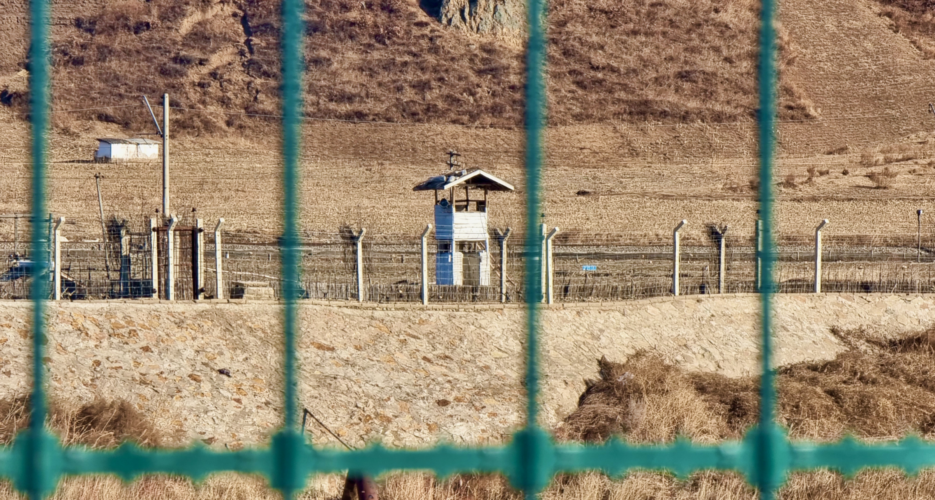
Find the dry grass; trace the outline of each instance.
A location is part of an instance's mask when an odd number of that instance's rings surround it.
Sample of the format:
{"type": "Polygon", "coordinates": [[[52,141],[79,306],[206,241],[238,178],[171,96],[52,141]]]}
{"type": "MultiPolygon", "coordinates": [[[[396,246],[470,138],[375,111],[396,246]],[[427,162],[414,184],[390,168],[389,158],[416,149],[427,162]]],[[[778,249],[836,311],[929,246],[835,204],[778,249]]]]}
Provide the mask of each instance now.
{"type": "MultiPolygon", "coordinates": [[[[139,96],[170,92],[174,106],[207,110],[182,116],[174,128],[190,135],[265,132],[270,115],[278,115],[279,37],[278,1],[156,0],[145,2],[115,2],[100,6],[70,9],[80,13],[53,31],[54,101],[56,109],[76,109],[105,105],[128,106],[55,116],[56,127],[76,134],[87,121],[107,123],[138,132],[151,130],[148,116],[140,106],[139,96]]],[[[559,0],[550,4],[550,117],[553,124],[660,121],[672,123],[752,121],[756,107],[756,43],[759,3],[753,0],[647,1],[632,2],[559,0]]],[[[472,34],[445,28],[408,0],[307,0],[307,111],[313,117],[350,120],[433,123],[512,128],[521,124],[524,74],[522,44],[517,37],[472,34]]],[[[809,101],[792,81],[782,80],[781,118],[806,119],[816,116],[809,101]]],[[[1,103],[25,113],[28,99],[24,89],[8,87],[0,98],[1,103]]],[[[795,59],[791,44],[784,39],[780,67],[787,68],[795,59]]],[[[25,61],[10,59],[3,66],[22,66],[25,61]]],[[[15,50],[2,58],[18,57],[15,50]]]]}
{"type": "MultiPolygon", "coordinates": [[[[778,370],[779,418],[794,439],[838,440],[846,430],[868,440],[892,439],[914,432],[930,437],[935,428],[935,376],[935,328],[897,339],[864,330],[834,332],[850,349],[832,361],[796,364],[778,370]]],[[[590,381],[577,411],[567,418],[556,434],[561,439],[603,440],[618,432],[634,443],[669,441],[680,434],[705,443],[737,438],[756,421],[758,411],[757,378],[730,379],[719,375],[686,372],[643,352],[621,363],[600,360],[600,380],[590,381]]],[[[596,473],[557,476],[541,497],[545,500],[702,499],[751,500],[758,496],[736,473],[698,472],[684,482],[660,473],[634,472],[618,482],[596,473]]],[[[159,499],[277,499],[260,478],[221,474],[196,487],[183,478],[149,477],[125,486],[113,478],[90,477],[66,479],[53,498],[60,500],[136,498],[159,499]]],[[[935,471],[926,471],[911,479],[894,470],[866,471],[847,481],[838,474],[822,470],[793,474],[779,496],[782,500],[897,499],[919,499],[935,497],[935,471]]],[[[51,422],[70,442],[112,447],[116,436],[152,439],[149,444],[158,444],[157,435],[145,419],[120,403],[99,403],[66,411],[53,405],[51,422]]],[[[392,474],[382,479],[381,497],[394,500],[518,500],[522,497],[499,476],[458,475],[443,482],[424,474],[392,474]]],[[[299,499],[338,499],[343,480],[333,475],[314,478],[299,499]]],[[[8,440],[13,427],[25,424],[22,399],[0,405],[0,438],[8,440]]],[[[18,498],[6,484],[0,487],[0,500],[18,498]]]]}
{"type": "Polygon", "coordinates": [[[895,30],[907,37],[918,50],[923,53],[926,58],[931,59],[935,58],[935,5],[929,0],[877,0],[880,5],[880,14],[890,19],[895,30]]]}
{"type": "Polygon", "coordinates": [[[888,167],[885,167],[882,171],[876,172],[871,172],[867,174],[867,178],[871,180],[875,188],[880,189],[889,189],[892,185],[894,179],[898,176],[898,172],[892,170],[888,167]]]}
{"type": "MultiPolygon", "coordinates": [[[[935,361],[935,328],[896,341],[866,331],[834,332],[852,348],[830,361],[787,366],[778,371],[779,421],[787,427],[792,438],[825,441],[839,439],[847,432],[869,439],[895,439],[913,432],[930,435],[935,429],[935,380],[931,367],[935,361]]],[[[601,379],[589,383],[576,411],[566,419],[558,434],[561,439],[601,441],[615,434],[622,434],[630,441],[643,443],[669,441],[681,434],[703,443],[738,438],[755,423],[759,412],[758,379],[753,377],[733,379],[715,374],[685,372],[650,354],[640,353],[621,364],[602,359],[599,363],[601,379]]]]}
{"type": "Polygon", "coordinates": [[[873,167],[929,158],[935,151],[935,138],[929,134],[922,133],[913,135],[895,143],[881,145],[861,152],[860,165],[866,167],[873,167]]]}
{"type": "MultiPolygon", "coordinates": [[[[129,402],[123,400],[111,401],[97,400],[90,403],[78,406],[58,401],[52,401],[49,407],[48,425],[54,430],[65,445],[84,445],[96,448],[113,448],[123,441],[132,440],[145,447],[154,447],[163,446],[166,442],[166,436],[129,402]]],[[[29,418],[29,399],[26,395],[13,398],[0,400],[0,444],[6,444],[11,442],[16,432],[27,427],[29,418]]]]}

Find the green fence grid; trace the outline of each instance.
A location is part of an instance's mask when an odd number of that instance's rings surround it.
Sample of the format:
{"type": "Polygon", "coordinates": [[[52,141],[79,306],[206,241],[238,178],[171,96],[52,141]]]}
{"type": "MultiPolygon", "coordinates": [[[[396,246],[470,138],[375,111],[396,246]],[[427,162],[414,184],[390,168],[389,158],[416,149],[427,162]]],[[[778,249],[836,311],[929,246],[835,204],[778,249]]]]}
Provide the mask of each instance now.
{"type": "MultiPolygon", "coordinates": [[[[216,453],[199,445],[186,450],[143,450],[130,443],[108,452],[78,447],[62,448],[57,438],[45,429],[46,397],[43,385],[44,306],[48,284],[38,279],[32,289],[34,337],[32,414],[29,429],[18,434],[12,446],[0,449],[0,478],[12,479],[15,488],[38,500],[50,495],[63,475],[111,473],[127,480],[150,473],[176,474],[198,480],[216,471],[262,474],[287,498],[293,498],[311,474],[345,471],[373,475],[392,470],[430,470],[441,476],[462,472],[501,472],[530,499],[545,487],[555,473],[599,470],[616,477],[635,469],[666,470],[683,477],[701,469],[737,470],[761,491],[760,498],[771,500],[790,471],[830,467],[851,476],[864,467],[898,467],[911,474],[935,464],[935,445],[915,438],[879,445],[867,445],[848,438],[838,443],[822,444],[789,441],[774,421],[776,394],[771,366],[771,306],[775,253],[773,244],[772,189],[776,87],[776,0],[762,0],[759,81],[760,207],[766,244],[763,253],[761,414],[758,426],[750,430],[743,440],[708,446],[681,440],[665,445],[631,445],[615,439],[599,445],[556,444],[536,423],[538,386],[537,357],[538,303],[529,299],[541,293],[540,269],[527,258],[526,276],[528,319],[526,383],[527,392],[527,424],[507,446],[476,448],[437,447],[423,450],[395,450],[377,446],[355,451],[324,451],[307,444],[297,428],[295,341],[297,327],[295,294],[285,289],[285,427],[275,435],[269,448],[216,453]]],[[[282,0],[283,118],[283,195],[285,219],[282,260],[285,287],[295,287],[299,280],[297,233],[299,177],[298,166],[302,114],[303,26],[304,0],[282,0]]],[[[542,133],[546,122],[545,41],[546,9],[545,0],[529,0],[526,97],[527,249],[543,244],[535,235],[540,213],[540,179],[544,167],[542,133]]],[[[50,77],[48,36],[49,0],[31,0],[30,80],[33,170],[32,189],[32,214],[45,213],[46,140],[49,114],[50,77]]],[[[48,262],[42,225],[33,224],[32,249],[36,264],[48,262]]]]}

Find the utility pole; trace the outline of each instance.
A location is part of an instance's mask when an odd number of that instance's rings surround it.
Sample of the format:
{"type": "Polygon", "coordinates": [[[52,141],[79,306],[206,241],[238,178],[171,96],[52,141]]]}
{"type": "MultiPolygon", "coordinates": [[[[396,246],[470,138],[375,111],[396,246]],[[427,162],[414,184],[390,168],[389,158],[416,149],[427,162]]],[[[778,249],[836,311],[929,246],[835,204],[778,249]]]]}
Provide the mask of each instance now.
{"type": "Polygon", "coordinates": [[[162,210],[164,221],[169,221],[169,172],[168,170],[169,164],[169,99],[168,94],[163,94],[163,126],[161,127],[146,96],[142,96],[145,104],[150,114],[158,133],[163,138],[163,201],[162,210]]]}
{"type": "Polygon", "coordinates": [[[163,127],[162,131],[163,147],[163,203],[162,212],[166,218],[170,212],[170,203],[169,190],[170,186],[169,169],[169,97],[167,93],[163,95],[163,127]]]}
{"type": "Polygon", "coordinates": [[[108,240],[104,217],[102,197],[100,183],[102,176],[99,172],[95,176],[99,206],[100,221],[102,232],[102,238],[104,253],[105,268],[108,281],[111,280],[108,253],[109,251],[107,247],[108,243],[108,240]]]}

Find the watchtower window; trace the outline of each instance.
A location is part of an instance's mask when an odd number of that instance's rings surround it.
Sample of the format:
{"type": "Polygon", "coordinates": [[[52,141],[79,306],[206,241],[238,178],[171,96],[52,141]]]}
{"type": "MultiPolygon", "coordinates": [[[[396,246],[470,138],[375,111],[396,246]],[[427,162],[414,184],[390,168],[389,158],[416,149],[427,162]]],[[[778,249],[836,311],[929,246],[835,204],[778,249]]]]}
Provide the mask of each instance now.
{"type": "Polygon", "coordinates": [[[486,201],[482,200],[456,200],[454,204],[456,212],[472,212],[470,211],[485,212],[486,210],[486,201]]]}

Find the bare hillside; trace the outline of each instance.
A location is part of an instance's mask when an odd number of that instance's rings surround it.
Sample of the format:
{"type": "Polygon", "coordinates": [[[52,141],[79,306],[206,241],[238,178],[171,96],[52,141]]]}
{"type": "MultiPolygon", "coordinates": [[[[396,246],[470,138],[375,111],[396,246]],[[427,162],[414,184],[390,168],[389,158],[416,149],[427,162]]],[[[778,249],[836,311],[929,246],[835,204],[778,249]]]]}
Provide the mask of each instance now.
{"type": "MultiPolygon", "coordinates": [[[[107,106],[128,106],[57,116],[56,125],[67,130],[72,120],[110,122],[128,129],[145,129],[147,119],[137,105],[141,93],[153,96],[169,91],[175,106],[206,110],[176,125],[183,130],[206,134],[244,129],[256,130],[265,118],[278,113],[277,91],[279,78],[278,3],[255,0],[153,0],[148,2],[89,0],[76,3],[54,2],[54,103],[59,110],[107,106]]],[[[557,0],[551,4],[551,117],[554,125],[614,121],[715,122],[752,120],[755,111],[757,2],[751,0],[631,2],[557,0]]],[[[308,0],[307,94],[308,114],[317,118],[513,127],[521,123],[523,82],[521,34],[483,35],[446,27],[412,0],[308,0]]],[[[8,22],[2,37],[11,49],[0,59],[0,102],[23,113],[28,99],[20,72],[25,66],[25,4],[23,0],[2,0],[8,22]]],[[[801,119],[815,116],[806,97],[791,80],[783,80],[783,117],[801,119]]],[[[782,64],[791,64],[794,51],[787,45],[782,64]]]]}

